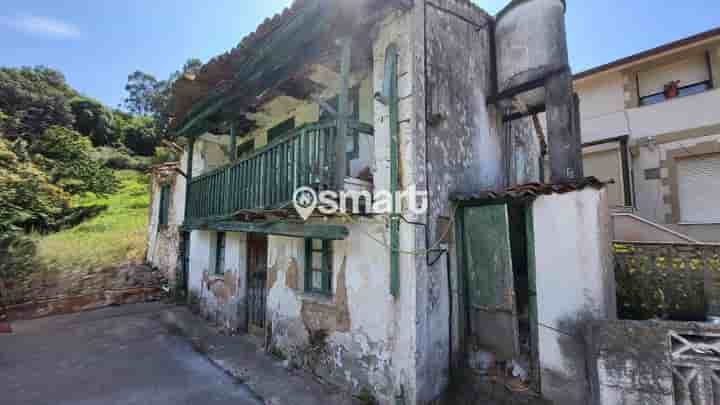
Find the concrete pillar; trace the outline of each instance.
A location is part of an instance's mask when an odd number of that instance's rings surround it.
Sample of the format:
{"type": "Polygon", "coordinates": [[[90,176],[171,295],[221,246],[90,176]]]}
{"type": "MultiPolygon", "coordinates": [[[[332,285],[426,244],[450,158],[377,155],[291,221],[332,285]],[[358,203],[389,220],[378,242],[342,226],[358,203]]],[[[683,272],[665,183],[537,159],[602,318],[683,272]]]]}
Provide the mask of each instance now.
{"type": "Polygon", "coordinates": [[[558,183],[575,181],[584,178],[582,159],[582,143],[580,133],[578,102],[573,94],[572,77],[570,71],[565,71],[549,78],[546,84],[546,103],[551,182],[558,183]]]}

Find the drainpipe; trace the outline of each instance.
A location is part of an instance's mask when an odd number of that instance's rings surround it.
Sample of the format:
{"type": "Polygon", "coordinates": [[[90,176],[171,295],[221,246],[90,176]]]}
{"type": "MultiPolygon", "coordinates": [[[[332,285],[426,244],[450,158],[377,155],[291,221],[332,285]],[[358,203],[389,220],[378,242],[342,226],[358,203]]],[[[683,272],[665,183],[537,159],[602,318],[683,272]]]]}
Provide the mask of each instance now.
{"type": "Polygon", "coordinates": [[[395,44],[390,44],[386,50],[385,62],[384,83],[383,93],[389,109],[390,147],[390,192],[392,196],[392,213],[390,217],[390,243],[391,247],[390,258],[390,292],[396,299],[399,295],[399,240],[400,216],[397,211],[395,195],[399,187],[399,147],[398,143],[399,133],[399,106],[397,73],[398,57],[398,51],[395,44]]]}

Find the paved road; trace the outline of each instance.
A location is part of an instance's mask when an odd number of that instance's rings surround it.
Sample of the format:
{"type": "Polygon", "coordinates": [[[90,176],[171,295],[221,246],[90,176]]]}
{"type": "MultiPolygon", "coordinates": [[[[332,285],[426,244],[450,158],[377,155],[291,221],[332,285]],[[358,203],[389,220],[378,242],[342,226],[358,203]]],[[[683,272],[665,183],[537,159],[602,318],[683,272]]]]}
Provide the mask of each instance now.
{"type": "Polygon", "coordinates": [[[157,313],[165,307],[161,304],[142,304],[107,309],[86,313],[13,323],[14,335],[0,335],[0,404],[109,405],[222,404],[245,405],[257,405],[261,404],[245,386],[234,381],[211,364],[180,337],[170,334],[158,320],[157,313]]]}

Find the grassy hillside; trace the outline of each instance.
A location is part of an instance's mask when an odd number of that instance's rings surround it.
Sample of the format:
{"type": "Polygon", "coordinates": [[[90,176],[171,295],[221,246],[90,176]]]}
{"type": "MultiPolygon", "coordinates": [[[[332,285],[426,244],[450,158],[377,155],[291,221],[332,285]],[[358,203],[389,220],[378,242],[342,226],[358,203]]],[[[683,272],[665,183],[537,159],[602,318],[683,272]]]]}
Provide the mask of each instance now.
{"type": "Polygon", "coordinates": [[[116,171],[116,175],[121,184],[118,192],[105,198],[98,198],[91,193],[75,198],[73,206],[107,205],[108,209],[96,217],[74,228],[38,239],[38,255],[49,271],[77,270],[94,270],[130,261],[141,261],[145,252],[147,229],[149,198],[149,177],[145,174],[133,171],[116,171]]]}

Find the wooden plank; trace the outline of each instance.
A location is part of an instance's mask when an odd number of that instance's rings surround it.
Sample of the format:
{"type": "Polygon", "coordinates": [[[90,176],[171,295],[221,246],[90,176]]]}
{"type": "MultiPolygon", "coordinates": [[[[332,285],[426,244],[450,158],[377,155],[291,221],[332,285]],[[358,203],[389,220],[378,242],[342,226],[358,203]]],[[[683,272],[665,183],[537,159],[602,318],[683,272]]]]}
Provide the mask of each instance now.
{"type": "Polygon", "coordinates": [[[349,97],[350,87],[350,72],[352,60],[352,38],[341,38],[338,43],[341,49],[340,54],[340,63],[341,71],[340,78],[341,82],[340,84],[337,139],[335,143],[334,180],[334,185],[337,190],[343,190],[344,186],[345,178],[347,174],[347,161],[346,146],[348,130],[348,120],[350,116],[350,101],[349,97]]]}
{"type": "Polygon", "coordinates": [[[466,267],[468,274],[468,287],[470,308],[471,332],[477,343],[496,354],[500,360],[510,360],[519,355],[518,328],[514,295],[514,284],[511,247],[510,243],[508,207],[504,204],[464,208],[464,233],[463,238],[466,267]]]}
{"type": "Polygon", "coordinates": [[[539,349],[539,339],[537,289],[535,246],[534,221],[532,205],[527,205],[525,209],[525,229],[527,246],[526,249],[528,272],[529,308],[530,338],[530,344],[532,360],[531,375],[531,381],[536,392],[540,392],[541,386],[541,381],[539,349]]]}
{"type": "Polygon", "coordinates": [[[226,232],[241,232],[283,236],[290,237],[319,239],[324,240],[343,240],[348,237],[349,231],[346,226],[340,225],[318,224],[311,224],[287,222],[259,223],[253,223],[234,221],[213,221],[193,220],[183,228],[187,230],[199,229],[226,232]]]}

